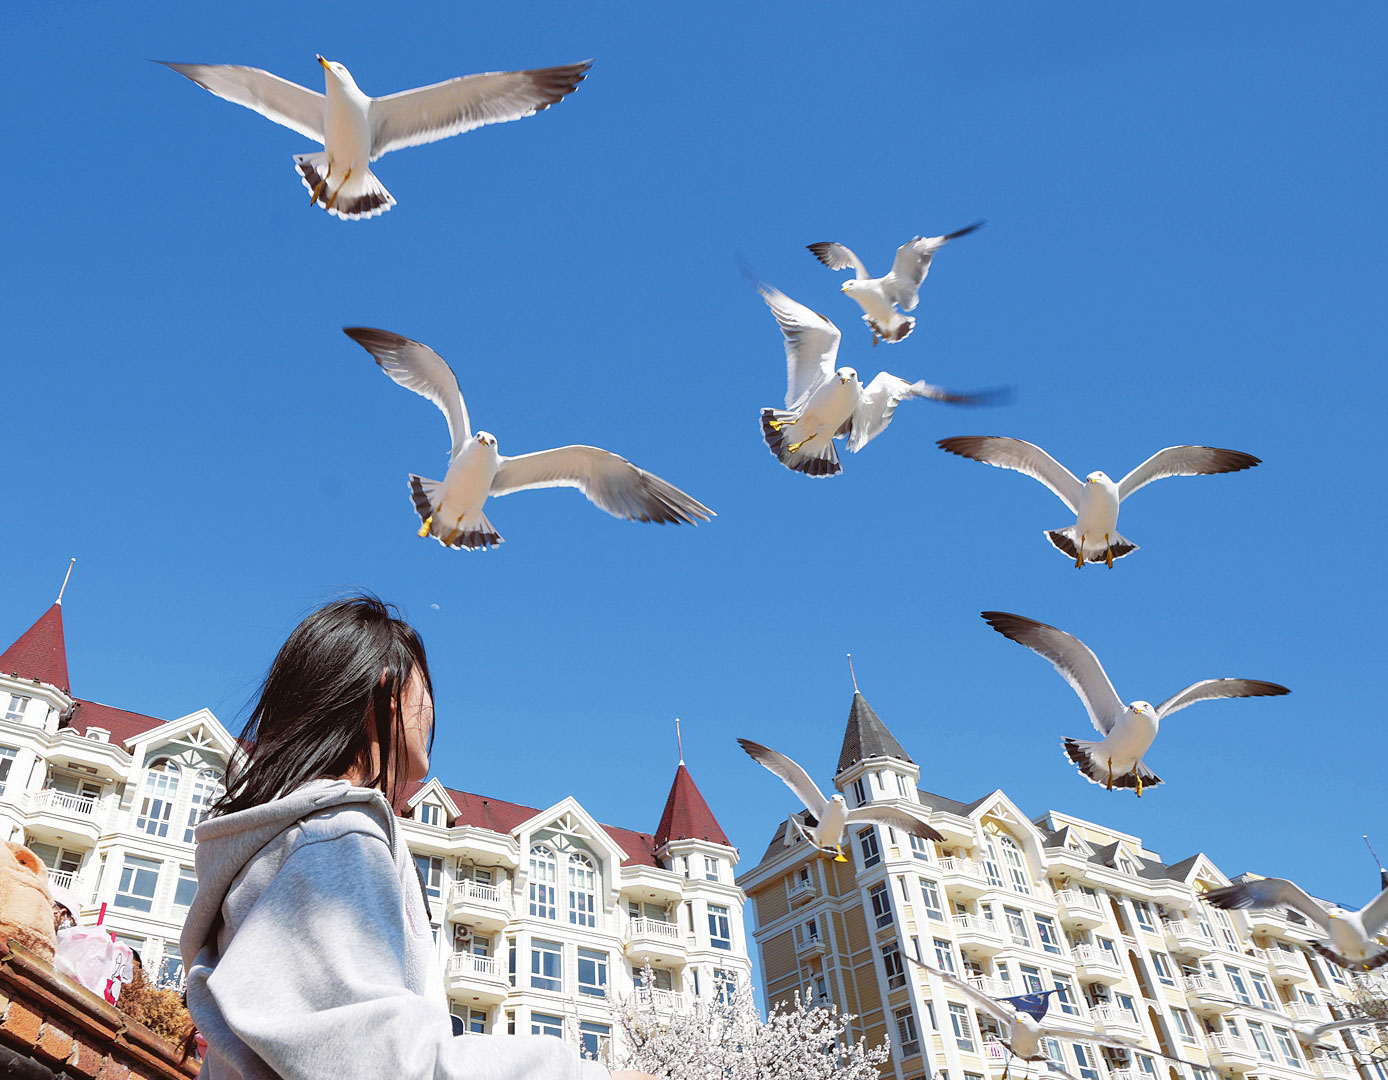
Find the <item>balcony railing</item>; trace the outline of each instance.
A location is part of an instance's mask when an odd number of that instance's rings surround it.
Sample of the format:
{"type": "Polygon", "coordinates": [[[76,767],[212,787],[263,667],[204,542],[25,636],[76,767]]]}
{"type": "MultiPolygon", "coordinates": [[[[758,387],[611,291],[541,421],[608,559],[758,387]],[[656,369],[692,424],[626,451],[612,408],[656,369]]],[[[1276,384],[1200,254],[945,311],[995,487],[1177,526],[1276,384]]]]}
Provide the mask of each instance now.
{"type": "Polygon", "coordinates": [[[469,879],[456,880],[454,887],[454,899],[472,899],[485,903],[500,905],[505,903],[500,889],[494,885],[476,882],[469,879]]]}
{"type": "Polygon", "coordinates": [[[1073,890],[1061,890],[1056,897],[1058,904],[1077,913],[1088,911],[1096,915],[1101,915],[1102,911],[1096,899],[1084,893],[1073,890]]]}
{"type": "Polygon", "coordinates": [[[1008,1052],[1006,1046],[998,1040],[992,1039],[984,1039],[984,1058],[991,1063],[1003,1064],[1008,1060],[1008,1052]]]}
{"type": "Polygon", "coordinates": [[[455,953],[449,958],[447,970],[449,976],[474,976],[490,980],[504,979],[508,977],[501,969],[497,958],[466,953],[455,953]]]}
{"type": "Polygon", "coordinates": [[[1121,967],[1117,960],[1104,949],[1093,945],[1084,944],[1074,947],[1074,956],[1077,963],[1088,968],[1102,968],[1121,972],[1121,967]]]}
{"type": "Polygon", "coordinates": [[[48,878],[50,886],[58,886],[69,890],[73,890],[77,877],[76,871],[58,871],[50,870],[48,874],[48,878]]]}
{"type": "Polygon", "coordinates": [[[682,996],[670,990],[637,986],[634,990],[633,997],[637,1005],[649,1005],[657,1009],[663,1009],[673,1011],[684,1011],[684,1000],[682,996]]]}
{"type": "Polygon", "coordinates": [[[93,797],[70,794],[53,789],[44,789],[31,796],[30,807],[31,812],[47,809],[61,810],[93,817],[99,801],[93,797]]]}
{"type": "Polygon", "coordinates": [[[1091,1018],[1096,1022],[1106,1028],[1121,1027],[1136,1030],[1141,1030],[1141,1024],[1137,1017],[1123,1009],[1111,1004],[1102,1004],[1094,1007],[1091,1011],[1091,1018]]]}
{"type": "Polygon", "coordinates": [[[972,987],[985,995],[995,998],[1011,996],[1012,988],[1009,984],[1004,983],[997,979],[983,976],[971,976],[967,980],[972,987]]]}
{"type": "Polygon", "coordinates": [[[640,937],[655,937],[677,944],[681,941],[681,936],[678,924],[644,917],[630,919],[627,929],[627,936],[628,940],[640,937]]]}
{"type": "Polygon", "coordinates": [[[1337,1057],[1316,1055],[1311,1057],[1311,1065],[1314,1071],[1332,1080],[1350,1080],[1358,1075],[1357,1071],[1347,1062],[1337,1057]]]}
{"type": "Polygon", "coordinates": [[[976,881],[981,884],[986,883],[986,878],[982,869],[977,863],[970,859],[950,857],[940,860],[939,866],[942,874],[956,876],[976,881]]]}

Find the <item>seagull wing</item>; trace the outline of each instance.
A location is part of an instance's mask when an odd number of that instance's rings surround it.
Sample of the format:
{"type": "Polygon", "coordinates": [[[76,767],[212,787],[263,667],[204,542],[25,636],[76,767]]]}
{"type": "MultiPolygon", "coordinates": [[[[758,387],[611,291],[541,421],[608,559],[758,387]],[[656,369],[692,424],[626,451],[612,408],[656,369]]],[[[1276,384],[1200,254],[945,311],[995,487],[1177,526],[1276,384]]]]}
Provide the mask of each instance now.
{"type": "Polygon", "coordinates": [[[526,489],[561,487],[576,487],[594,504],[615,517],[644,522],[697,524],[714,516],[714,512],[684,492],[614,453],[593,446],[572,445],[513,457],[502,457],[489,494],[499,496],[526,489]]]}
{"type": "Polygon", "coordinates": [[[1042,1021],[1042,1037],[1058,1036],[1064,1038],[1072,1038],[1081,1039],[1101,1046],[1125,1050],[1135,1050],[1163,1057],[1187,1065],[1194,1064],[1183,1059],[1156,1049],[1148,1048],[1141,1040],[1118,1035],[1107,1034],[1099,1035],[1094,1030],[1049,1023],[1042,1021]]]}
{"type": "Polygon", "coordinates": [[[1234,884],[1207,892],[1204,899],[1217,907],[1227,909],[1263,909],[1283,906],[1293,909],[1324,930],[1328,936],[1331,932],[1331,915],[1302,889],[1289,880],[1275,877],[1234,884]]]}
{"type": "Polygon", "coordinates": [[[911,963],[938,977],[948,985],[959,991],[972,1001],[977,1007],[999,1022],[1007,1026],[1007,1037],[1010,1042],[1012,1026],[1015,1022],[1015,1010],[1006,1003],[997,1000],[976,989],[967,982],[944,970],[928,965],[909,957],[911,963]]]}
{"type": "Polygon", "coordinates": [[[1094,726],[1102,734],[1107,735],[1116,717],[1124,712],[1125,707],[1093,652],[1075,637],[1052,626],[1014,614],[986,610],[981,616],[998,632],[1047,658],[1082,700],[1094,726]]]}
{"type": "Polygon", "coordinates": [[[849,824],[877,824],[886,825],[902,831],[928,840],[943,841],[944,837],[923,819],[902,809],[868,804],[849,811],[846,819],[849,824]]]}
{"type": "Polygon", "coordinates": [[[1084,485],[1071,472],[1038,446],[1015,438],[995,436],[962,436],[939,440],[937,445],[948,452],[998,467],[1018,471],[1039,481],[1065,502],[1072,512],[1078,514],[1079,502],[1084,485]]]}
{"type": "Polygon", "coordinates": [[[777,320],[784,337],[787,363],[787,389],[785,401],[787,409],[796,409],[822,380],[833,374],[841,335],[839,329],[827,318],[798,303],[770,285],[761,284],[759,292],[777,320]]]}
{"type": "Polygon", "coordinates": [[[473,74],[371,100],[368,114],[372,132],[371,160],[393,150],[431,142],[489,124],[517,120],[549,107],[574,90],[590,68],[591,61],[535,70],[473,74]]]}
{"type": "Polygon", "coordinates": [[[1183,445],[1162,449],[1127,474],[1119,483],[1119,502],[1152,481],[1165,477],[1225,473],[1244,470],[1260,464],[1260,459],[1242,452],[1205,446],[1183,445]]]}
{"type": "Polygon", "coordinates": [[[820,790],[804,768],[786,755],[747,739],[739,738],[738,743],[755,761],[783,780],[795,795],[816,819],[821,819],[827,802],[820,790]]]}
{"type": "Polygon", "coordinates": [[[947,242],[972,232],[983,225],[984,221],[979,221],[954,232],[941,236],[923,238],[918,236],[898,248],[891,272],[883,282],[883,292],[888,300],[898,304],[903,311],[913,311],[918,304],[918,292],[929,272],[934,253],[947,242]]]}
{"type": "Polygon", "coordinates": [[[343,332],[368,351],[387,375],[396,382],[433,402],[444,414],[447,420],[452,444],[450,457],[455,457],[463,445],[471,436],[469,415],[455,375],[449,365],[431,347],[391,332],[367,327],[346,327],[343,332]]]}
{"type": "Polygon", "coordinates": [[[854,268],[858,280],[868,279],[870,275],[861,260],[846,246],[836,242],[818,242],[806,246],[824,265],[834,270],[840,270],[850,267],[854,268]]]}
{"type": "Polygon", "coordinates": [[[954,392],[920,381],[910,383],[886,372],[880,372],[862,391],[852,417],[847,449],[855,452],[886,428],[892,420],[897,405],[908,398],[917,397],[952,404],[994,404],[1010,396],[1007,390],[994,390],[971,393],[954,392]]]}
{"type": "Polygon", "coordinates": [[[1370,938],[1377,937],[1388,922],[1388,889],[1385,889],[1361,911],[1361,919],[1365,933],[1370,938]]]}
{"type": "Polygon", "coordinates": [[[1221,678],[1204,680],[1191,685],[1168,698],[1157,706],[1157,716],[1161,718],[1202,700],[1242,697],[1278,696],[1290,693],[1289,689],[1279,684],[1258,680],[1235,678],[1221,678]]]}
{"type": "Polygon", "coordinates": [[[246,107],[321,144],[324,140],[325,96],[261,69],[234,65],[187,64],[158,61],[221,98],[246,107]]]}
{"type": "MultiPolygon", "coordinates": [[[[1380,1026],[1388,1024],[1388,1018],[1378,1018],[1367,1016],[1358,1016],[1349,1018],[1337,1020],[1325,1023],[1315,1027],[1308,1033],[1310,1042],[1320,1042],[1325,1035],[1333,1031],[1342,1030],[1347,1028],[1380,1026]]],[[[1283,1017],[1284,1023],[1287,1018],[1283,1017]]]]}

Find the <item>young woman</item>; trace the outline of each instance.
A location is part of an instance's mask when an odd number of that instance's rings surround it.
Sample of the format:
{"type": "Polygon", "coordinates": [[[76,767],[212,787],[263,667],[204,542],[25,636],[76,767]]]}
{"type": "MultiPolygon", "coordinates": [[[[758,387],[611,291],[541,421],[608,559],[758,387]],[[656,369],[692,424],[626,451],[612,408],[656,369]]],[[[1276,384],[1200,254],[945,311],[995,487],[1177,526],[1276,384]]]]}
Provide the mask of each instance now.
{"type": "Polygon", "coordinates": [[[293,631],[274,661],[242,738],[250,759],[230,777],[226,792],[196,833],[197,890],[181,938],[190,1013],[208,1045],[201,1075],[205,1080],[388,1077],[404,1080],[608,1080],[608,1072],[559,1040],[545,1036],[454,1036],[422,892],[409,851],[397,831],[391,804],[402,784],[427,775],[433,728],[432,686],[423,646],[414,630],[373,597],[358,597],[330,604],[310,615],[293,631]]]}

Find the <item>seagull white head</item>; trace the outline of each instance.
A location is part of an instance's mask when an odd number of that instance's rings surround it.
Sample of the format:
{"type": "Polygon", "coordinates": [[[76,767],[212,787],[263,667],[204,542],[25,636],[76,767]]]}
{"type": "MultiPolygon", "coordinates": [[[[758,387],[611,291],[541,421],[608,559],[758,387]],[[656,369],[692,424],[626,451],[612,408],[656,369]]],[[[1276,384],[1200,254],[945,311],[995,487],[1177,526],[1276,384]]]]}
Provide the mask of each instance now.
{"type": "Polygon", "coordinates": [[[325,59],[321,54],[315,57],[330,78],[344,88],[358,89],[353,77],[343,64],[325,59]]]}
{"type": "Polygon", "coordinates": [[[829,801],[838,805],[846,808],[846,798],[840,793],[836,793],[831,796],[829,801]]]}
{"type": "Polygon", "coordinates": [[[478,431],[473,437],[475,442],[483,446],[490,447],[495,450],[497,446],[497,441],[494,435],[485,431],[478,431]]]}
{"type": "Polygon", "coordinates": [[[1149,702],[1142,700],[1137,700],[1130,703],[1129,707],[1133,712],[1146,715],[1153,719],[1157,719],[1157,714],[1155,709],[1149,702]]]}
{"type": "Polygon", "coordinates": [[[1102,483],[1111,484],[1112,482],[1105,472],[1101,471],[1095,471],[1086,476],[1086,483],[1102,483]]]}
{"type": "Polygon", "coordinates": [[[857,382],[857,375],[856,370],[849,367],[845,367],[838,369],[835,373],[842,384],[846,385],[857,382]]]}

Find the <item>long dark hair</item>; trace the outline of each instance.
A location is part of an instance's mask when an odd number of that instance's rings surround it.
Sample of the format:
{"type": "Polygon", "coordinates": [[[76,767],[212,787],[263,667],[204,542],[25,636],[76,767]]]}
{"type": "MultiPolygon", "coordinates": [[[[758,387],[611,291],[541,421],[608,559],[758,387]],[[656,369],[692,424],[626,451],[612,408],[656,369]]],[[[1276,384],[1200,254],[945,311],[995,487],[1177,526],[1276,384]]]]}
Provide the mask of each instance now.
{"type": "Polygon", "coordinates": [[[412,672],[417,670],[432,697],[432,685],[421,637],[388,605],[368,594],[332,602],[307,616],[288,637],[271,666],[240,741],[250,760],[229,777],[225,794],[211,807],[211,815],[224,815],[268,802],[315,778],[341,776],[357,765],[369,766],[372,737],[366,720],[371,716],[380,757],[376,774],[364,780],[365,786],[379,788],[395,803],[396,759],[405,753],[403,723],[392,724],[392,702],[403,721],[401,694],[412,672]]]}

